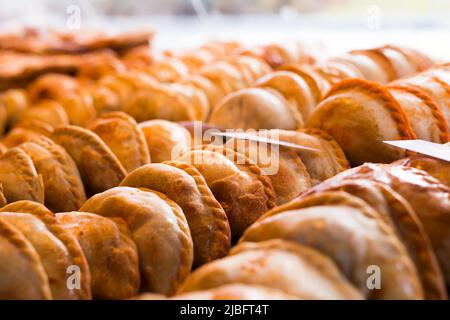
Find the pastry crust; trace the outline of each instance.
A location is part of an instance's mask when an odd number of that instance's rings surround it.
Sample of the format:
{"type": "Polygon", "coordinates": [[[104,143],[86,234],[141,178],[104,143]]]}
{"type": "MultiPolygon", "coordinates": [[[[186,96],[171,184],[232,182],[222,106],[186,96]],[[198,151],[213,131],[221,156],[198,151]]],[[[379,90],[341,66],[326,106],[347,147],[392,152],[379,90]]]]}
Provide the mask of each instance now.
{"type": "Polygon", "coordinates": [[[203,176],[210,189],[225,211],[227,215],[231,230],[231,234],[233,238],[239,237],[247,227],[261,215],[275,206],[276,197],[270,181],[267,176],[263,175],[262,170],[245,156],[230,149],[211,146],[201,146],[181,155],[176,161],[186,162],[194,166],[203,176]]]}
{"type": "Polygon", "coordinates": [[[269,212],[247,230],[240,241],[262,241],[274,238],[279,238],[297,242],[314,248],[331,257],[350,281],[369,299],[424,299],[423,290],[415,267],[407,253],[406,249],[396,236],[394,230],[380,219],[379,214],[363,201],[345,192],[325,192],[293,201],[269,212]],[[368,271],[371,266],[377,266],[381,273],[381,288],[372,291],[368,286],[367,282],[369,275],[368,271]]]}
{"type": "Polygon", "coordinates": [[[163,193],[178,204],[186,217],[192,237],[194,246],[194,266],[198,266],[208,262],[225,256],[228,252],[231,245],[231,239],[230,228],[227,217],[223,209],[219,203],[214,197],[201,174],[191,165],[176,160],[157,164],[148,164],[137,169],[127,175],[120,185],[124,186],[150,189],[163,193]]]}
{"type": "MultiPolygon", "coordinates": [[[[276,129],[270,130],[266,132],[262,131],[257,134],[261,136],[312,148],[319,150],[320,152],[293,149],[289,149],[299,155],[310,175],[312,184],[314,185],[335,175],[340,172],[349,168],[350,166],[341,148],[333,138],[326,133],[318,129],[307,128],[296,131],[276,129]]],[[[283,146],[281,150],[285,149],[283,146]]]]}
{"type": "Polygon", "coordinates": [[[360,179],[332,182],[325,182],[305,192],[302,197],[312,194],[329,191],[344,191],[363,200],[379,213],[381,218],[395,230],[397,235],[406,247],[410,256],[415,264],[423,287],[426,299],[446,299],[447,295],[444,279],[429,239],[419,219],[410,204],[400,195],[388,186],[378,182],[360,179]]]}
{"type": "Polygon", "coordinates": [[[240,90],[229,95],[222,100],[213,111],[209,120],[209,123],[225,128],[246,129],[264,129],[279,128],[292,130],[302,126],[302,119],[300,114],[293,103],[288,101],[280,94],[274,90],[258,88],[249,88],[240,90]]]}
{"type": "Polygon", "coordinates": [[[251,243],[242,243],[232,249],[231,255],[203,266],[192,273],[177,292],[182,293],[209,289],[228,284],[258,285],[280,290],[287,294],[306,299],[361,299],[361,293],[352,286],[341,274],[334,263],[324,255],[313,249],[290,242],[279,240],[273,240],[255,244],[251,243]],[[297,276],[302,273],[302,277],[297,276]]]}
{"type": "Polygon", "coordinates": [[[7,203],[7,201],[4,195],[3,190],[3,186],[1,182],[0,185],[0,208],[6,205],[7,203]]]}
{"type": "Polygon", "coordinates": [[[38,174],[34,166],[31,158],[23,151],[17,148],[12,148],[0,157],[0,181],[3,186],[3,192],[8,202],[12,202],[20,200],[30,200],[42,203],[44,202],[44,188],[42,176],[38,174]]]}
{"type": "Polygon", "coordinates": [[[69,154],[76,163],[88,195],[98,193],[117,186],[125,176],[126,172],[121,163],[104,142],[94,133],[81,127],[73,126],[65,126],[56,129],[52,135],[52,139],[57,143],[66,149],[69,154]]]}
{"type": "Polygon", "coordinates": [[[82,212],[66,212],[56,214],[56,218],[62,227],[74,235],[81,247],[85,255],[91,271],[91,279],[92,295],[94,299],[125,299],[137,294],[140,284],[140,279],[138,257],[138,251],[127,225],[121,218],[106,218],[102,216],[90,213],[82,212]]]}
{"type": "Polygon", "coordinates": [[[294,101],[305,123],[307,121],[316,105],[316,101],[306,81],[300,76],[292,72],[286,71],[274,71],[260,78],[256,81],[256,86],[263,88],[268,87],[278,91],[288,100],[294,101]]]}
{"type": "Polygon", "coordinates": [[[413,167],[424,171],[436,178],[443,184],[450,188],[450,163],[439,159],[420,154],[413,154],[413,155],[395,162],[392,164],[404,165],[402,166],[413,167]]]}
{"type": "Polygon", "coordinates": [[[208,290],[196,291],[186,293],[174,296],[172,299],[177,300],[295,300],[300,299],[300,297],[286,293],[281,290],[259,285],[241,284],[230,284],[217,287],[208,290]]]}
{"type": "Polygon", "coordinates": [[[95,121],[89,128],[92,132],[96,133],[117,157],[127,171],[129,172],[137,168],[150,162],[150,156],[144,135],[133,118],[122,112],[113,112],[104,114],[95,121]]]}
{"type": "Polygon", "coordinates": [[[21,117],[22,114],[29,104],[28,100],[27,91],[23,89],[9,89],[2,93],[0,97],[0,104],[4,105],[6,110],[7,118],[7,123],[9,127],[14,126],[21,117]]]}
{"type": "Polygon", "coordinates": [[[65,125],[69,124],[69,119],[64,108],[57,102],[52,100],[43,100],[36,104],[31,106],[25,109],[21,116],[19,122],[23,121],[26,122],[32,120],[38,120],[42,122],[46,123],[54,127],[61,125],[65,125]]]}
{"type": "Polygon", "coordinates": [[[416,138],[404,111],[387,89],[380,84],[360,79],[349,79],[341,82],[333,87],[324,99],[315,110],[307,124],[308,127],[318,128],[330,133],[343,149],[351,164],[355,166],[368,161],[377,162],[391,162],[405,156],[405,151],[386,145],[381,141],[388,140],[411,139],[416,138]]]}
{"type": "Polygon", "coordinates": [[[256,164],[271,181],[273,187],[275,192],[277,205],[280,205],[291,200],[299,194],[312,186],[311,178],[309,173],[299,154],[291,149],[268,144],[261,143],[243,140],[230,139],[225,146],[243,154],[256,164]]]}
{"type": "Polygon", "coordinates": [[[443,272],[447,285],[450,283],[450,263],[449,235],[448,231],[450,222],[450,189],[425,172],[417,169],[398,165],[394,165],[372,164],[368,163],[359,167],[348,170],[331,179],[337,181],[349,179],[371,179],[388,185],[406,199],[414,209],[424,228],[430,240],[443,272]]]}
{"type": "Polygon", "coordinates": [[[78,170],[75,163],[63,147],[58,145],[48,138],[42,136],[22,144],[18,147],[28,155],[32,160],[38,174],[43,177],[45,205],[54,212],[72,210],[76,210],[86,201],[86,197],[83,184],[78,170]]]}
{"type": "Polygon", "coordinates": [[[166,196],[150,189],[141,189],[126,187],[115,187],[92,197],[81,207],[80,211],[96,213],[108,217],[121,217],[128,224],[138,249],[141,278],[143,290],[170,295],[174,293],[176,289],[189,273],[192,265],[193,257],[193,245],[187,221],[180,207],[166,196]]]}
{"type": "Polygon", "coordinates": [[[40,259],[35,249],[20,231],[4,219],[0,217],[0,246],[2,253],[0,256],[0,295],[1,299],[12,300],[18,299],[23,300],[52,299],[51,291],[49,285],[48,278],[40,259]]]}
{"type": "Polygon", "coordinates": [[[157,119],[159,120],[150,120],[143,122],[138,125],[140,130],[142,131],[145,138],[149,153],[150,153],[152,162],[161,162],[173,160],[179,155],[191,148],[191,135],[185,128],[180,125],[170,121],[157,119]]]}
{"type": "Polygon", "coordinates": [[[418,139],[439,143],[444,143],[450,140],[449,129],[444,115],[438,106],[428,94],[421,90],[412,86],[404,85],[392,85],[387,87],[393,96],[398,101],[405,112],[407,116],[412,129],[418,139]]]}

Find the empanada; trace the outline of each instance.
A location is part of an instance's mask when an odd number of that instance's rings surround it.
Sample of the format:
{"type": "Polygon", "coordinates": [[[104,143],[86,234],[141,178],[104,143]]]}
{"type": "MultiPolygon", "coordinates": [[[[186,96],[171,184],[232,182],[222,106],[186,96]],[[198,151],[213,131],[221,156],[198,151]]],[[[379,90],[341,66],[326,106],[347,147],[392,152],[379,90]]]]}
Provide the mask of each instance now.
{"type": "Polygon", "coordinates": [[[225,128],[244,129],[269,129],[274,128],[291,129],[291,130],[302,127],[303,120],[295,104],[286,100],[281,94],[272,89],[252,88],[243,89],[228,95],[217,105],[210,116],[209,123],[225,128]]]}
{"type": "Polygon", "coordinates": [[[155,191],[126,187],[117,187],[95,195],[89,199],[79,210],[82,211],[96,213],[108,217],[121,217],[128,225],[138,249],[142,288],[149,291],[168,295],[173,294],[178,286],[190,272],[193,259],[193,245],[187,221],[180,207],[174,202],[164,195],[155,191]]]}
{"type": "Polygon", "coordinates": [[[405,158],[397,161],[392,164],[402,165],[419,169],[425,171],[432,176],[438,179],[443,184],[450,188],[450,163],[439,159],[420,154],[415,154],[405,158]]]}
{"type": "Polygon", "coordinates": [[[410,125],[406,113],[385,87],[375,82],[371,82],[361,79],[347,79],[337,84],[330,90],[325,98],[317,107],[308,122],[306,126],[323,130],[328,133],[337,141],[344,151],[348,159],[352,165],[358,165],[368,161],[377,162],[391,162],[405,156],[405,151],[382,143],[386,140],[415,139],[416,137],[410,125]]]}
{"type": "MultiPolygon", "coordinates": [[[[75,264],[75,262],[70,254],[66,245],[58,235],[49,230],[49,226],[38,218],[29,213],[1,212],[0,217],[13,225],[22,232],[27,239],[33,246],[40,257],[41,261],[48,276],[53,299],[75,299],[82,298],[78,296],[79,290],[75,289],[70,289],[67,285],[67,271],[70,266],[75,264]]],[[[87,289],[85,286],[84,290],[90,290],[89,282],[87,282],[87,289]]],[[[88,277],[87,275],[81,274],[82,277],[88,277]]],[[[81,250],[77,252],[81,255],[81,250]]]]}
{"type": "Polygon", "coordinates": [[[191,148],[191,136],[189,132],[180,125],[170,121],[164,120],[149,120],[139,124],[138,126],[143,133],[148,147],[152,162],[160,162],[174,160],[177,156],[191,148]]]}
{"type": "Polygon", "coordinates": [[[48,124],[54,127],[61,125],[65,125],[69,124],[69,119],[64,108],[57,102],[52,100],[43,100],[38,103],[29,107],[24,110],[19,121],[24,121],[37,120],[48,124]]]}
{"type": "Polygon", "coordinates": [[[64,147],[75,162],[77,166],[84,184],[86,192],[89,195],[101,192],[118,185],[126,175],[126,171],[120,162],[105,143],[94,133],[86,129],[75,126],[64,126],[56,129],[51,137],[55,142],[64,147]]]}
{"type": "Polygon", "coordinates": [[[133,118],[122,112],[110,112],[112,113],[107,113],[98,118],[89,128],[92,131],[97,134],[116,156],[128,172],[132,171],[134,169],[150,162],[150,156],[144,135],[133,118]]]}
{"type": "Polygon", "coordinates": [[[183,154],[175,160],[188,163],[194,166],[203,176],[210,189],[225,211],[227,215],[233,238],[239,237],[246,228],[261,215],[270,209],[275,206],[276,197],[270,181],[263,173],[259,167],[243,155],[227,148],[208,150],[199,149],[191,150],[183,154]]]}
{"type": "Polygon", "coordinates": [[[10,127],[14,126],[21,117],[22,114],[27,107],[29,102],[28,101],[27,91],[23,89],[11,89],[2,93],[0,97],[0,104],[4,105],[6,109],[7,119],[7,125],[10,127]]]}
{"type": "Polygon", "coordinates": [[[406,199],[411,205],[424,227],[430,240],[443,272],[447,285],[450,283],[450,263],[449,235],[448,230],[450,226],[450,189],[425,172],[417,169],[398,165],[388,165],[367,163],[361,166],[351,169],[339,174],[329,181],[339,181],[349,179],[368,179],[377,181],[388,185],[406,199]]]}
{"type": "Polygon", "coordinates": [[[306,81],[300,76],[292,72],[286,71],[274,71],[260,78],[256,81],[256,85],[263,88],[268,87],[278,91],[288,100],[293,100],[302,116],[304,123],[309,118],[317,102],[306,81]]]}
{"type": "Polygon", "coordinates": [[[41,136],[23,144],[18,147],[28,155],[32,160],[38,174],[42,176],[44,186],[45,204],[49,209],[56,212],[60,211],[75,210],[79,208],[86,200],[84,188],[77,166],[64,148],[58,145],[48,138],[41,136]]]}
{"type": "Polygon", "coordinates": [[[258,285],[280,290],[287,294],[306,299],[362,299],[361,293],[350,284],[341,274],[332,260],[314,249],[291,242],[278,240],[272,240],[255,244],[251,243],[242,243],[232,249],[230,256],[214,261],[199,268],[190,275],[179,289],[178,293],[183,293],[210,289],[228,284],[258,285]]]}
{"type": "Polygon", "coordinates": [[[410,204],[400,195],[387,185],[373,181],[360,179],[350,180],[325,182],[304,193],[302,197],[315,193],[330,191],[344,191],[363,200],[379,213],[381,218],[395,230],[397,235],[406,247],[410,256],[415,264],[423,287],[426,299],[446,299],[447,296],[444,279],[429,239],[419,219],[410,204]]]}
{"type": "Polygon", "coordinates": [[[404,246],[397,238],[393,229],[379,218],[379,214],[363,201],[347,193],[338,192],[325,192],[296,200],[276,208],[265,215],[257,222],[247,229],[240,241],[262,241],[277,238],[294,241],[307,246],[311,246],[334,260],[342,272],[368,299],[424,299],[423,291],[417,271],[404,246]],[[370,288],[368,279],[374,266],[379,272],[380,287],[370,288]]]}
{"type": "Polygon", "coordinates": [[[2,254],[0,254],[0,299],[14,300],[18,299],[23,300],[51,299],[52,297],[47,275],[39,257],[35,249],[20,231],[4,219],[0,217],[0,249],[2,254]]]}
{"type": "Polygon", "coordinates": [[[247,157],[261,168],[264,173],[270,178],[273,187],[276,194],[277,204],[278,205],[288,202],[298,195],[312,186],[311,178],[309,173],[299,154],[294,150],[271,144],[267,144],[250,141],[235,139],[230,139],[225,146],[233,149],[247,157]]]}
{"type": "Polygon", "coordinates": [[[138,257],[138,252],[130,231],[122,218],[106,218],[102,216],[91,213],[81,212],[65,212],[56,214],[56,219],[63,227],[74,235],[80,244],[89,265],[91,272],[91,279],[92,295],[94,299],[125,299],[137,294],[140,284],[140,279],[138,257]]]}
{"type": "Polygon", "coordinates": [[[26,121],[22,121],[16,125],[13,129],[9,131],[5,138],[2,141],[4,145],[10,148],[17,146],[24,142],[28,141],[41,136],[50,136],[54,129],[52,126],[47,123],[35,119],[31,119],[26,121]]]}
{"type": "Polygon", "coordinates": [[[350,167],[350,166],[341,148],[335,140],[329,135],[321,130],[308,128],[296,131],[288,130],[280,130],[276,129],[257,132],[260,136],[273,139],[296,144],[302,146],[316,149],[319,151],[300,150],[292,148],[291,150],[300,156],[310,175],[313,185],[325,180],[350,167]]]}
{"type": "Polygon", "coordinates": [[[192,237],[194,246],[194,265],[198,266],[208,262],[222,257],[227,254],[231,244],[230,228],[227,217],[223,209],[212,193],[201,174],[191,165],[177,161],[170,161],[162,163],[145,165],[135,170],[126,176],[120,185],[125,186],[150,189],[163,193],[178,204],[186,217],[192,237]]]}
{"type": "Polygon", "coordinates": [[[450,140],[449,128],[445,116],[439,107],[430,96],[420,89],[407,85],[390,85],[388,88],[393,97],[397,100],[406,114],[410,125],[417,138],[423,140],[439,143],[444,143],[450,140]]]}
{"type": "Polygon", "coordinates": [[[0,157],[0,183],[2,183],[3,191],[8,203],[20,200],[30,200],[42,203],[44,202],[44,186],[42,176],[38,174],[30,157],[23,151],[17,148],[10,149],[0,157]]]}

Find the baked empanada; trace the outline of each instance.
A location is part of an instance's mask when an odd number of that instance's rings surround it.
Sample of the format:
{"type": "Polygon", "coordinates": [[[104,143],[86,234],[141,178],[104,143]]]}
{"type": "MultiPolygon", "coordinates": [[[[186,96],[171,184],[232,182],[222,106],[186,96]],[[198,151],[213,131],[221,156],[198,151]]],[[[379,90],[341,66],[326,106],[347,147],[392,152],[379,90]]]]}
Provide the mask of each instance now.
{"type": "Polygon", "coordinates": [[[325,182],[305,192],[302,197],[315,193],[330,191],[344,191],[363,200],[380,214],[380,218],[393,227],[397,235],[406,247],[410,256],[415,264],[423,287],[426,299],[446,299],[447,296],[444,279],[429,239],[419,219],[410,204],[400,195],[387,185],[373,181],[360,179],[350,180],[325,182]]]}
{"type": "Polygon", "coordinates": [[[137,247],[133,241],[131,233],[123,219],[119,218],[108,218],[91,213],[81,212],[65,212],[56,214],[56,219],[63,227],[74,235],[78,241],[83,251],[89,265],[91,272],[91,279],[92,295],[94,299],[125,299],[137,294],[140,284],[140,279],[137,247]]]}
{"type": "Polygon", "coordinates": [[[296,200],[276,208],[262,217],[246,231],[240,241],[263,241],[275,238],[279,238],[296,242],[316,249],[334,260],[342,272],[368,299],[424,299],[423,291],[417,271],[404,246],[398,239],[391,227],[380,219],[379,214],[363,201],[347,193],[338,192],[325,192],[296,200]],[[380,286],[370,289],[369,282],[372,268],[376,268],[379,272],[380,286]]]}
{"type": "Polygon", "coordinates": [[[69,124],[69,119],[64,108],[57,102],[52,100],[42,100],[42,101],[25,109],[22,114],[19,121],[24,121],[37,120],[48,124],[54,127],[61,125],[65,125],[69,124]]]}
{"type": "Polygon", "coordinates": [[[450,227],[450,189],[442,184],[436,179],[421,170],[398,165],[388,165],[368,163],[346,171],[339,174],[329,181],[339,181],[347,179],[368,179],[377,181],[388,185],[406,199],[411,205],[424,227],[430,240],[443,272],[447,285],[450,283],[450,263],[449,235],[448,231],[450,227]]]}
{"type": "Polygon", "coordinates": [[[143,133],[148,147],[152,162],[160,162],[174,160],[177,156],[191,148],[191,136],[189,132],[180,125],[170,121],[164,120],[149,120],[139,124],[138,126],[143,133]]]}
{"type": "Polygon", "coordinates": [[[420,154],[415,154],[405,158],[397,161],[392,164],[402,165],[419,169],[424,171],[436,178],[440,181],[445,185],[450,188],[450,163],[439,159],[420,154]]]}
{"type": "Polygon", "coordinates": [[[44,197],[45,205],[54,212],[72,210],[76,210],[86,201],[86,197],[83,184],[78,170],[76,165],[64,148],[58,145],[48,138],[41,136],[23,144],[18,147],[28,155],[32,160],[38,174],[42,176],[44,187],[44,197]]]}
{"type": "Polygon", "coordinates": [[[89,128],[92,131],[97,134],[116,156],[128,172],[132,171],[134,169],[150,162],[150,156],[144,135],[133,118],[122,112],[110,112],[112,113],[107,113],[98,118],[89,128]]]}
{"type": "Polygon", "coordinates": [[[314,249],[287,241],[274,240],[254,244],[250,243],[242,243],[232,249],[230,256],[209,263],[194,271],[186,280],[177,293],[182,293],[210,289],[228,284],[258,285],[280,290],[287,294],[306,299],[362,299],[361,293],[350,284],[341,274],[332,260],[314,249]]]}
{"type": "Polygon", "coordinates": [[[187,221],[180,207],[174,202],[164,195],[155,191],[126,187],[117,187],[95,195],[86,201],[79,211],[96,213],[108,217],[121,217],[128,225],[138,249],[142,288],[149,291],[168,295],[173,294],[178,286],[190,272],[193,259],[193,245],[187,221]]]}
{"type": "Polygon", "coordinates": [[[34,139],[41,136],[50,136],[54,129],[52,126],[47,123],[34,119],[26,121],[19,122],[12,130],[11,129],[2,141],[5,146],[11,148],[19,145],[24,142],[34,139]]]}
{"type": "MultiPolygon", "coordinates": [[[[28,213],[4,212],[0,212],[0,217],[13,225],[23,233],[23,234],[36,250],[43,265],[49,279],[50,288],[54,299],[76,299],[80,298],[78,295],[79,290],[75,289],[69,289],[67,285],[67,271],[70,266],[75,264],[72,257],[62,239],[52,232],[46,224],[38,218],[28,213]]],[[[84,277],[88,275],[83,274],[80,276],[84,277]]],[[[88,281],[87,289],[90,289],[88,281]]]]}
{"type": "Polygon", "coordinates": [[[358,165],[368,161],[377,162],[391,162],[405,156],[405,151],[382,143],[386,140],[415,139],[416,137],[409,123],[406,113],[385,87],[375,82],[371,82],[361,79],[347,79],[337,84],[330,90],[325,98],[317,107],[308,122],[307,126],[324,130],[328,133],[337,141],[344,151],[348,159],[352,165],[358,165]]]}
{"type": "Polygon", "coordinates": [[[75,126],[64,126],[56,129],[51,137],[55,142],[64,147],[75,162],[77,166],[84,184],[86,192],[89,195],[102,192],[118,185],[126,175],[126,171],[120,162],[105,143],[94,133],[86,129],[75,126]]]}
{"type": "Polygon", "coordinates": [[[0,104],[4,105],[6,109],[7,119],[7,125],[10,127],[14,126],[21,117],[22,114],[28,105],[28,100],[27,91],[23,89],[11,89],[2,93],[0,97],[0,104]]]}
{"type": "Polygon", "coordinates": [[[270,178],[273,187],[276,194],[277,205],[285,203],[291,200],[312,186],[311,178],[309,173],[299,154],[294,150],[271,144],[260,143],[251,141],[235,139],[230,139],[225,146],[231,148],[247,157],[261,168],[264,173],[270,178]]]}
{"type": "Polygon", "coordinates": [[[183,154],[175,160],[188,163],[194,166],[203,176],[210,189],[225,211],[227,215],[233,238],[239,237],[246,228],[261,215],[270,209],[275,206],[276,200],[274,190],[268,177],[263,174],[262,170],[245,156],[230,149],[225,148],[219,149],[214,147],[212,150],[193,149],[183,154]]]}
{"type": "MultiPolygon", "coordinates": [[[[300,150],[292,148],[290,150],[300,156],[310,175],[313,186],[314,185],[333,176],[342,171],[349,168],[350,166],[341,148],[333,138],[321,130],[308,128],[296,131],[290,130],[280,130],[276,129],[257,132],[260,136],[273,139],[296,144],[307,147],[316,149],[319,151],[300,150]]],[[[282,149],[285,147],[279,147],[282,149]]]]}
{"type": "Polygon", "coordinates": [[[20,231],[4,219],[0,217],[0,249],[2,254],[0,254],[0,298],[3,300],[13,300],[17,299],[24,300],[51,299],[52,297],[47,275],[39,257],[35,249],[20,231]]]}
{"type": "Polygon", "coordinates": [[[23,151],[17,148],[10,149],[0,157],[0,183],[2,183],[4,195],[8,203],[20,200],[30,200],[42,203],[44,202],[44,186],[42,176],[38,174],[30,157],[23,151]]]}
{"type": "Polygon", "coordinates": [[[230,228],[227,217],[223,209],[212,193],[201,174],[191,165],[177,161],[170,161],[162,163],[145,165],[135,170],[126,176],[120,185],[125,186],[150,189],[163,193],[178,204],[186,217],[192,237],[194,246],[194,265],[198,266],[208,262],[222,257],[227,254],[231,244],[230,228]]]}
{"type": "Polygon", "coordinates": [[[296,106],[292,102],[288,102],[282,95],[273,89],[251,88],[240,90],[229,95],[220,102],[213,111],[208,122],[223,128],[248,129],[269,129],[273,128],[294,129],[302,127],[303,120],[296,106]]]}
{"type": "Polygon", "coordinates": [[[278,91],[288,100],[294,101],[298,109],[302,116],[304,123],[309,118],[317,103],[316,98],[311,91],[307,83],[303,78],[296,74],[288,71],[274,71],[260,78],[256,81],[256,85],[263,88],[268,87],[278,91]]]}

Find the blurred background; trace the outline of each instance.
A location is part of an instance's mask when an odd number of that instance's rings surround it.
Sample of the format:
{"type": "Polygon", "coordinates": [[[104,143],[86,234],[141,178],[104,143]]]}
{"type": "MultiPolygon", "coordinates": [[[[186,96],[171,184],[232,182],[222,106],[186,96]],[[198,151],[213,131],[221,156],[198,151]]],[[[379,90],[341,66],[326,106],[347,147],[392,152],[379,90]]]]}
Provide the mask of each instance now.
{"type": "Polygon", "coordinates": [[[360,48],[390,43],[403,44],[419,48],[443,59],[450,57],[450,1],[446,0],[257,0],[250,1],[234,0],[166,0],[162,1],[146,0],[33,0],[0,0],[0,25],[4,31],[19,28],[23,26],[48,26],[80,32],[85,29],[98,29],[109,32],[142,28],[151,28],[156,31],[155,46],[163,48],[177,48],[192,47],[211,39],[226,40],[231,39],[244,41],[252,44],[295,39],[315,46],[325,54],[337,54],[356,47],[360,48]]]}

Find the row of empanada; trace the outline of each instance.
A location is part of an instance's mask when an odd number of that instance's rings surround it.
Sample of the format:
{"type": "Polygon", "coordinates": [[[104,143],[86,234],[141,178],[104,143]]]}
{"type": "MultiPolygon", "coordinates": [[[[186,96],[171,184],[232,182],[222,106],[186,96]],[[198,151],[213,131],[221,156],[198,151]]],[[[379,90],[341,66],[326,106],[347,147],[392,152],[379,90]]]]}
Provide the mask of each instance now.
{"type": "Polygon", "coordinates": [[[203,265],[192,273],[178,290],[181,299],[186,292],[196,292],[193,296],[209,297],[224,286],[236,284],[265,287],[278,290],[298,298],[317,299],[447,299],[446,285],[449,281],[448,235],[450,207],[450,190],[423,171],[398,165],[366,165],[346,171],[312,188],[293,201],[269,211],[246,230],[240,241],[227,257],[203,265]]]}
{"type": "Polygon", "coordinates": [[[306,126],[317,105],[325,97],[331,86],[345,79],[354,78],[360,78],[381,83],[386,83],[392,80],[424,70],[432,66],[432,60],[424,55],[414,50],[392,46],[387,46],[366,50],[353,51],[341,57],[331,59],[321,64],[313,65],[288,64],[280,66],[278,70],[267,74],[255,81],[254,88],[240,90],[225,97],[213,110],[209,122],[222,128],[265,129],[277,128],[294,130],[306,126]]]}

